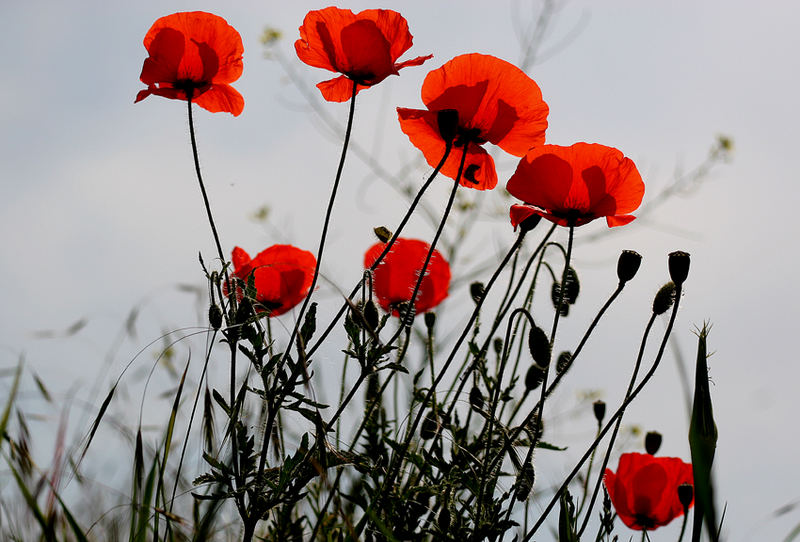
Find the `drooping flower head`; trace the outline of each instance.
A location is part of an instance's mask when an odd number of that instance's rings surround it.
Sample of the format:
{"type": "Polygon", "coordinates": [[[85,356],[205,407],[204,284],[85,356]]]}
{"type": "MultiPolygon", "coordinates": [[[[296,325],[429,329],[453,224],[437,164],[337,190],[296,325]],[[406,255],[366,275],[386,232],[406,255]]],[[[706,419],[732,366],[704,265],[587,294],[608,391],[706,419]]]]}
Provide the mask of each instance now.
{"type": "MultiPolygon", "coordinates": [[[[400,315],[397,309],[401,303],[409,303],[430,247],[429,243],[420,240],[397,238],[388,253],[373,271],[373,290],[381,307],[396,316],[400,315]]],[[[451,274],[449,264],[438,251],[434,250],[419,289],[415,302],[415,312],[421,313],[432,309],[447,297],[451,274]]],[[[379,242],[368,249],[364,257],[364,268],[370,268],[385,248],[386,244],[379,242]]]]}
{"type": "Polygon", "coordinates": [[[135,102],[139,102],[152,94],[172,99],[186,100],[190,98],[195,103],[211,112],[228,112],[238,117],[245,103],[240,93],[229,85],[240,77],[243,69],[242,59],[243,47],[239,33],[219,16],[204,12],[182,12],[159,18],[148,31],[143,42],[150,56],[144,62],[140,79],[148,88],[138,93],[135,102]]]}
{"type": "Polygon", "coordinates": [[[546,145],[532,149],[524,156],[507,184],[507,191],[527,204],[511,206],[511,221],[514,228],[527,217],[535,213],[561,226],[580,226],[605,215],[609,227],[624,225],[636,218],[629,214],[638,208],[644,195],[644,183],[634,163],[617,149],[597,144],[577,143],[569,147],[546,145]]]}
{"type": "Polygon", "coordinates": [[[442,159],[446,146],[438,125],[439,111],[454,110],[459,114],[455,146],[441,170],[442,174],[453,179],[457,177],[460,162],[464,144],[469,144],[464,168],[460,184],[480,190],[492,189],[498,183],[493,159],[482,146],[487,141],[516,156],[522,156],[532,147],[544,143],[549,109],[544,101],[538,85],[522,71],[508,62],[492,56],[473,53],[456,57],[427,75],[422,87],[422,100],[427,110],[397,108],[402,131],[409,137],[412,144],[422,151],[429,165],[435,167],[442,159]]]}
{"type": "Polygon", "coordinates": [[[406,20],[398,13],[391,10],[373,9],[354,14],[351,10],[329,7],[321,10],[309,11],[300,29],[300,38],[295,43],[296,54],[305,64],[344,74],[336,78],[317,84],[325,100],[335,102],[343,102],[351,99],[353,82],[358,84],[356,92],[381,82],[390,75],[398,75],[399,70],[405,67],[420,65],[433,55],[422,56],[398,63],[398,58],[412,46],[412,39],[406,20]]]}
{"type": "Polygon", "coordinates": [[[618,516],[630,528],[636,530],[651,530],[667,524],[684,513],[677,489],[682,484],[693,484],[692,465],[685,463],[679,458],[653,456],[649,454],[627,453],[620,457],[618,468],[616,473],[606,468],[604,482],[618,516]]]}
{"type": "Polygon", "coordinates": [[[269,310],[269,316],[277,316],[288,311],[304,299],[312,283],[316,260],[313,254],[290,245],[273,245],[252,258],[240,247],[235,247],[232,254],[232,260],[235,276],[247,282],[252,273],[256,290],[256,302],[262,306],[255,309],[269,310]]]}

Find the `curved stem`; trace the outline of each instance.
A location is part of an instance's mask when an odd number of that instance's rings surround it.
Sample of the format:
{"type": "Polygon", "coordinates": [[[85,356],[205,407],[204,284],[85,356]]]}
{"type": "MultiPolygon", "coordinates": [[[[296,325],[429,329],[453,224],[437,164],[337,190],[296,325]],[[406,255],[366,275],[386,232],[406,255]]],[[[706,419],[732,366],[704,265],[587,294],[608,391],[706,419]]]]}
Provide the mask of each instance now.
{"type": "MultiPolygon", "coordinates": [[[[357,83],[353,80],[352,92],[347,126],[337,171],[327,207],[318,249],[315,268],[310,288],[301,308],[289,339],[287,348],[278,366],[279,371],[286,362],[303,320],[303,317],[311,300],[318,277],[323,255],[324,248],[333,207],[341,178],[350,138],[352,131],[357,90],[357,83]]],[[[290,382],[285,385],[287,389],[280,395],[279,400],[271,409],[262,443],[258,473],[259,477],[264,471],[270,435],[276,414],[283,399],[287,394],[288,389],[293,386],[297,371],[293,371],[290,382]]],[[[298,361],[298,366],[302,365],[302,361],[298,361]]]]}
{"type": "Polygon", "coordinates": [[[659,349],[653,364],[640,383],[612,416],[587,451],[566,478],[559,489],[554,495],[537,522],[524,538],[523,542],[531,539],[544,522],[547,516],[569,484],[593,451],[615,423],[623,414],[627,407],[638,395],[655,373],[663,356],[667,342],[671,333],[677,313],[682,290],[681,285],[676,285],[675,300],[669,322],[659,349]]]}
{"type": "MultiPolygon", "coordinates": [[[[446,161],[452,149],[452,145],[447,144],[444,155],[432,173],[423,185],[412,202],[397,228],[379,256],[368,270],[374,270],[383,260],[390,250],[404,228],[420,201],[423,195],[436,177],[446,161]]],[[[308,351],[309,359],[323,343],[347,309],[350,306],[345,302],[314,344],[308,351]]],[[[347,298],[352,300],[363,283],[363,276],[361,280],[352,290],[347,298]]]]}
{"type": "MultiPolygon", "coordinates": [[[[218,232],[212,214],[209,201],[202,177],[200,166],[193,119],[193,114],[191,94],[187,100],[188,112],[188,118],[195,170],[204,202],[207,215],[221,263],[224,264],[226,260],[222,248],[218,232]]],[[[225,276],[227,281],[228,276],[227,269],[225,269],[225,276]]]]}
{"type": "MultiPolygon", "coordinates": [[[[620,416],[615,425],[608,443],[600,470],[601,475],[599,476],[594,488],[585,517],[578,534],[580,536],[586,528],[593,507],[600,489],[602,482],[604,473],[608,463],[612,449],[621,425],[622,417],[620,416]]],[[[648,338],[656,317],[654,312],[649,320],[643,335],[633,372],[624,398],[625,401],[630,396],[636,381],[648,338]]]]}

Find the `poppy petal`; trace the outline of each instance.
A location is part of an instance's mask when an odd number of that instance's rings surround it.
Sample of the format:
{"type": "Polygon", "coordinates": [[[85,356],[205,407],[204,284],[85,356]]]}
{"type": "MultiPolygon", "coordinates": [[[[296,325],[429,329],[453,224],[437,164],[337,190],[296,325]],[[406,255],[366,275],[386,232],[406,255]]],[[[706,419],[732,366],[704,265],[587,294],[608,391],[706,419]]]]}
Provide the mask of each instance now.
{"type": "Polygon", "coordinates": [[[421,65],[426,61],[434,57],[431,55],[426,55],[424,56],[419,56],[415,58],[398,63],[394,64],[395,73],[396,72],[403,68],[408,67],[421,65]]]}
{"type": "Polygon", "coordinates": [[[212,112],[225,111],[238,115],[243,107],[243,100],[240,94],[227,86],[240,77],[243,67],[242,61],[243,47],[240,34],[221,17],[206,12],[184,12],[161,17],[151,26],[143,41],[149,55],[144,62],[140,78],[149,88],[137,95],[137,102],[152,94],[174,99],[188,99],[187,90],[205,108],[212,112]],[[217,91],[201,99],[201,95],[210,91],[215,86],[217,91]]]}
{"type": "Polygon", "coordinates": [[[140,77],[141,82],[150,85],[159,82],[178,80],[178,67],[185,51],[185,37],[181,32],[172,28],[162,28],[153,35],[149,43],[146,37],[145,44],[150,56],[145,59],[140,77]]]}
{"type": "MultiPolygon", "coordinates": [[[[398,117],[402,131],[406,134],[413,145],[421,150],[428,164],[432,167],[436,167],[444,155],[446,148],[445,142],[439,134],[437,116],[433,111],[398,108],[398,117]]],[[[495,187],[497,183],[497,177],[493,159],[482,147],[473,143],[469,145],[460,183],[463,186],[481,190],[489,190],[495,187]]],[[[454,147],[440,171],[444,175],[453,179],[457,177],[462,156],[463,148],[454,147]]]]}
{"type": "MultiPolygon", "coordinates": [[[[422,240],[397,238],[390,251],[373,271],[373,290],[379,303],[384,310],[398,316],[397,305],[410,301],[421,269],[431,246],[422,240]]],[[[436,306],[447,297],[451,275],[449,265],[438,251],[434,250],[419,289],[415,302],[415,308],[418,313],[427,311],[436,306]]],[[[376,243],[365,252],[364,267],[370,269],[385,247],[385,243],[376,243]]]]}
{"type": "Polygon", "coordinates": [[[342,69],[348,76],[357,81],[375,84],[381,81],[391,74],[395,73],[393,60],[390,54],[390,43],[373,21],[361,19],[349,24],[341,30],[341,45],[347,67],[342,69]]]}
{"type": "MultiPolygon", "coordinates": [[[[339,103],[349,101],[352,95],[353,81],[345,76],[340,76],[333,79],[321,82],[316,85],[321,92],[323,97],[326,101],[339,103]]],[[[356,89],[356,93],[370,87],[358,84],[356,89]]]]}
{"type": "Polygon", "coordinates": [[[230,85],[224,84],[213,84],[210,89],[198,95],[193,101],[198,105],[211,112],[227,112],[236,116],[240,115],[243,110],[244,104],[244,100],[240,93],[230,85]]]}
{"type": "Polygon", "coordinates": [[[422,100],[430,110],[458,109],[460,117],[460,125],[480,130],[480,137],[517,156],[521,156],[532,147],[544,143],[549,108],[542,98],[541,91],[536,83],[521,70],[508,62],[492,56],[474,53],[455,57],[440,68],[429,73],[423,85],[422,100]]]}
{"type": "Polygon", "coordinates": [[[629,213],[639,207],[644,194],[644,184],[634,164],[617,149],[596,144],[577,143],[568,147],[546,145],[530,149],[522,159],[507,185],[508,191],[514,196],[545,211],[543,216],[561,225],[581,225],[604,215],[610,227],[626,224],[634,219],[629,213]]]}

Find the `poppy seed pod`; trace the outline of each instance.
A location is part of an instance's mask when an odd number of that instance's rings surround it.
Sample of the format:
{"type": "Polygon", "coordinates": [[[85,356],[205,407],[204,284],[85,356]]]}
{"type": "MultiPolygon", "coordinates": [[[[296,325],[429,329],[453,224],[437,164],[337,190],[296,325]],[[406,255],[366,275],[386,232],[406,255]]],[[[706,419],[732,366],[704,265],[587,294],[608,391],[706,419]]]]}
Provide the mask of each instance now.
{"type": "Polygon", "coordinates": [[[533,326],[529,333],[529,348],[534,361],[541,367],[547,367],[550,362],[551,352],[549,339],[547,335],[542,329],[537,326],[533,326]]]}
{"type": "Polygon", "coordinates": [[[544,378],[545,370],[537,365],[533,364],[528,370],[525,377],[525,383],[526,391],[530,392],[536,389],[540,385],[544,378]]]}
{"type": "Polygon", "coordinates": [[[664,314],[673,304],[675,299],[676,289],[674,282],[669,282],[661,287],[654,298],[652,311],[657,315],[664,314]]]}
{"type": "Polygon", "coordinates": [[[424,316],[424,320],[425,324],[428,329],[432,329],[434,326],[436,321],[436,317],[435,313],[431,312],[427,312],[424,316]]]}
{"type": "Polygon", "coordinates": [[[440,135],[447,144],[451,144],[455,138],[458,132],[459,115],[457,109],[444,109],[437,112],[437,123],[440,135]]]}
{"type": "Polygon", "coordinates": [[[646,434],[645,439],[645,449],[648,454],[653,455],[657,453],[660,448],[662,441],[662,435],[655,431],[651,431],[646,434]]]}
{"type": "Polygon", "coordinates": [[[606,404],[603,400],[598,400],[593,403],[593,412],[598,424],[602,424],[606,413],[606,404]]]}
{"type": "Polygon", "coordinates": [[[642,257],[640,254],[632,250],[623,250],[618,259],[617,273],[620,283],[625,283],[631,280],[637,273],[641,263],[642,257]]]}
{"type": "Polygon", "coordinates": [[[493,345],[494,351],[497,356],[500,356],[502,352],[503,346],[503,340],[499,337],[495,337],[493,341],[493,345]]]}
{"type": "Polygon", "coordinates": [[[690,254],[682,251],[676,251],[669,254],[668,259],[668,264],[670,276],[673,282],[678,286],[682,285],[685,281],[688,275],[690,263],[690,254]]]}
{"type": "Polygon", "coordinates": [[[485,291],[484,284],[481,282],[477,281],[470,284],[470,294],[473,300],[476,304],[480,302],[483,297],[485,291]]]}
{"type": "Polygon", "coordinates": [[[680,484],[677,489],[678,493],[678,498],[684,509],[684,513],[686,513],[691,505],[693,501],[694,497],[694,490],[693,485],[688,483],[680,484]]]}

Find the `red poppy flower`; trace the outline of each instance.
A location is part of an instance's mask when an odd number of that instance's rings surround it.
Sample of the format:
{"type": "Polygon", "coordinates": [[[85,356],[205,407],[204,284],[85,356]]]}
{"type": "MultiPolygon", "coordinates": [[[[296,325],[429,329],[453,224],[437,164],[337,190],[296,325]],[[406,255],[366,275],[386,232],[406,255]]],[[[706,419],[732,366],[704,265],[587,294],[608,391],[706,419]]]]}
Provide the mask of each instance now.
{"type": "Polygon", "coordinates": [[[609,227],[624,225],[635,219],[630,213],[638,208],[644,195],[644,184],[635,164],[617,149],[597,144],[577,143],[568,147],[545,145],[528,151],[507,184],[507,191],[527,204],[513,206],[511,210],[511,221],[515,228],[523,220],[535,213],[557,224],[579,226],[605,215],[609,227]]]}
{"type": "Polygon", "coordinates": [[[274,245],[261,252],[253,259],[240,247],[235,247],[232,254],[232,260],[235,275],[246,282],[252,272],[256,291],[256,301],[270,311],[269,316],[277,316],[288,311],[304,299],[311,285],[316,264],[316,260],[313,254],[290,245],[274,245]]]}
{"type": "MultiPolygon", "coordinates": [[[[398,317],[397,305],[410,301],[423,264],[430,249],[430,244],[420,240],[397,238],[390,251],[373,271],[373,290],[382,308],[398,317]]],[[[438,251],[434,249],[415,301],[415,309],[418,314],[430,310],[447,297],[451,275],[449,264],[438,251]]],[[[364,268],[370,268],[385,248],[385,243],[379,242],[368,249],[364,257],[364,268]]]]}
{"type": "MultiPolygon", "coordinates": [[[[492,189],[498,183],[493,160],[481,145],[488,141],[516,156],[522,156],[532,147],[544,143],[548,109],[537,84],[520,69],[505,61],[492,56],[477,54],[468,54],[456,57],[427,75],[422,87],[422,99],[428,110],[397,108],[402,131],[409,137],[412,144],[422,151],[429,165],[435,167],[443,157],[446,145],[440,134],[437,117],[439,111],[449,109],[458,111],[458,124],[455,147],[470,143],[460,184],[480,190],[492,189]]],[[[452,151],[440,172],[444,175],[456,179],[462,153],[452,151]]]]}
{"type": "Polygon", "coordinates": [[[149,54],[143,65],[140,80],[149,87],[137,93],[136,103],[153,94],[172,99],[191,100],[208,111],[215,112],[228,112],[237,117],[242,111],[244,104],[243,96],[230,85],[240,77],[243,69],[242,59],[243,47],[239,33],[219,16],[203,12],[184,12],[165,16],[156,21],[145,36],[143,43],[149,54]]]}
{"type": "Polygon", "coordinates": [[[433,55],[428,55],[397,63],[397,59],[412,46],[412,39],[406,20],[396,11],[378,9],[366,10],[355,15],[351,10],[329,7],[321,10],[309,11],[300,29],[300,38],[295,43],[296,55],[306,64],[344,74],[339,77],[317,84],[325,100],[335,102],[343,102],[351,99],[353,82],[358,83],[357,92],[380,82],[390,75],[397,75],[403,67],[420,65],[433,55]]]}
{"type": "Polygon", "coordinates": [[[678,495],[678,487],[684,483],[693,484],[692,464],[684,463],[680,458],[664,457],[656,457],[649,454],[627,453],[621,456],[616,474],[606,468],[604,482],[617,514],[626,525],[635,530],[651,530],[667,524],[677,517],[683,515],[683,508],[678,495]]]}

